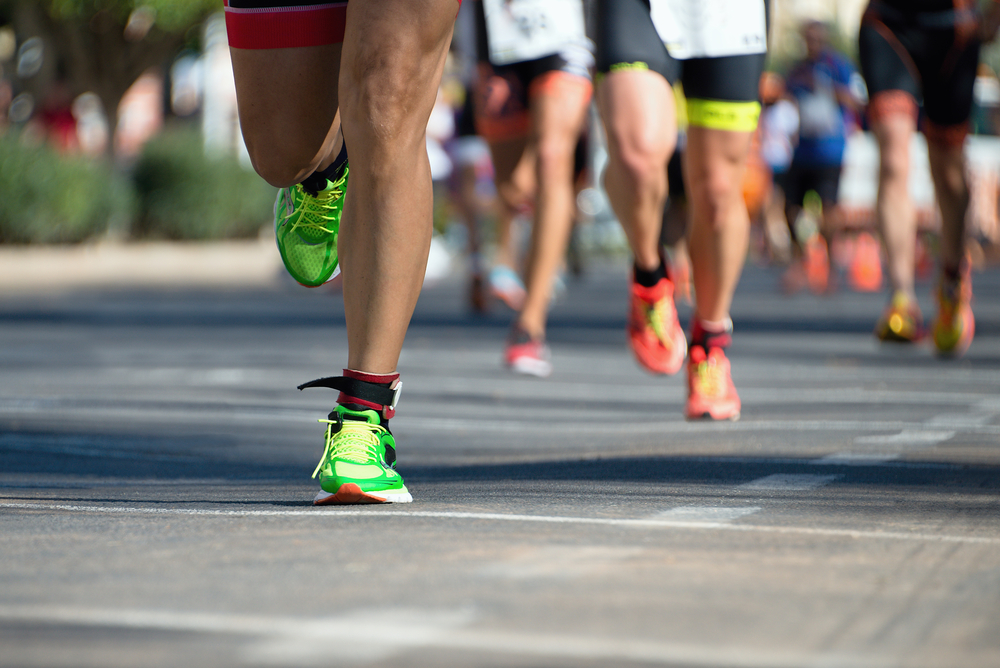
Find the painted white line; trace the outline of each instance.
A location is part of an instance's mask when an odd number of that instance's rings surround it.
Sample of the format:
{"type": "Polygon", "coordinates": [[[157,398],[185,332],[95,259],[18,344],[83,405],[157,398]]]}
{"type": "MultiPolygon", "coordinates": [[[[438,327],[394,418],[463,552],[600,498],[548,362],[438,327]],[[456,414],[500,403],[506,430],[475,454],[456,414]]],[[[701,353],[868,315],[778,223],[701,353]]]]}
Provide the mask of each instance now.
{"type": "Polygon", "coordinates": [[[821,652],[761,650],[755,647],[721,647],[719,643],[703,644],[647,640],[619,636],[611,638],[516,632],[468,627],[474,618],[470,611],[402,610],[395,609],[352,612],[350,616],[308,618],[152,610],[83,608],[64,606],[0,606],[0,620],[93,627],[228,634],[251,639],[240,647],[240,658],[245,664],[330,666],[330,646],[336,646],[337,664],[377,660],[421,647],[506,656],[524,656],[563,660],[571,659],[604,660],[611,665],[628,660],[662,665],[727,666],[734,668],[794,668],[824,666],[878,668],[895,664],[892,658],[868,653],[862,656],[821,652]]]}
{"type": "Polygon", "coordinates": [[[238,614],[131,609],[78,608],[66,606],[0,606],[0,619],[25,622],[133,629],[224,634],[252,637],[255,641],[242,650],[244,662],[287,665],[312,664],[325,658],[328,663],[330,646],[337,647],[338,662],[371,662],[386,658],[408,648],[430,645],[472,621],[471,611],[449,611],[390,609],[359,610],[348,615],[310,618],[274,617],[238,614]]]}
{"type": "Polygon", "coordinates": [[[907,429],[894,434],[887,434],[860,436],[854,439],[855,445],[866,446],[875,446],[878,450],[850,451],[835,453],[819,458],[816,463],[825,464],[855,466],[875,465],[895,460],[901,457],[904,453],[928,448],[955,437],[956,431],[907,429]]]}
{"type": "Polygon", "coordinates": [[[904,430],[896,434],[886,435],[874,435],[855,437],[854,443],[860,445],[887,445],[919,448],[932,446],[955,437],[956,432],[952,430],[945,431],[939,430],[904,430]]]}
{"type": "Polygon", "coordinates": [[[740,524],[721,522],[694,522],[653,519],[603,518],[462,512],[454,511],[414,511],[390,510],[383,507],[367,508],[331,508],[300,510],[238,510],[171,508],[155,508],[0,502],[0,508],[29,510],[81,512],[122,515],[127,514],[174,516],[240,517],[305,517],[324,520],[335,520],[347,517],[388,518],[404,517],[551,524],[608,526],[625,528],[713,530],[770,533],[841,538],[1000,545],[1000,537],[988,536],[965,536],[915,532],[838,529],[740,524]]]}
{"type": "Polygon", "coordinates": [[[896,460],[901,456],[901,453],[842,452],[827,455],[816,460],[812,463],[823,465],[866,466],[882,464],[896,460]]]}
{"type": "Polygon", "coordinates": [[[679,506],[653,515],[651,519],[659,519],[680,522],[730,522],[734,520],[761,511],[760,507],[722,507],[700,506],[679,506]]]}
{"type": "Polygon", "coordinates": [[[804,491],[813,490],[826,485],[843,476],[840,475],[796,474],[774,474],[739,485],[740,489],[766,491],[804,491]]]}

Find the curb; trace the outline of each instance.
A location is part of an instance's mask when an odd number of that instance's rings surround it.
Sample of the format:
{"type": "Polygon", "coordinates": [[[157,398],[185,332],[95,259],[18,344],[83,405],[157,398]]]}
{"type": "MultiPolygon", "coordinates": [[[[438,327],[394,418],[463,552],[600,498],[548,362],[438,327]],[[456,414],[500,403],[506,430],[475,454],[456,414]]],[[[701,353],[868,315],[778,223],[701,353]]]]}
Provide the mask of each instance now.
{"type": "Polygon", "coordinates": [[[170,288],[271,287],[279,284],[281,261],[272,239],[256,240],[241,241],[124,243],[108,241],[80,246],[0,246],[0,296],[55,292],[91,288],[126,288],[147,287],[170,288]]]}

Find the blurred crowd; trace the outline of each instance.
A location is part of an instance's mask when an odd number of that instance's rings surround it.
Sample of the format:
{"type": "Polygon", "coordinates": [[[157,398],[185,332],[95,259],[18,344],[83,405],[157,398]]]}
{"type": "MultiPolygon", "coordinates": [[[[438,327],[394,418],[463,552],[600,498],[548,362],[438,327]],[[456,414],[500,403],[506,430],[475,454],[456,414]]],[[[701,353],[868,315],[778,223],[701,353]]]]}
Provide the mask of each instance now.
{"type": "MultiPolygon", "coordinates": [[[[783,49],[800,57],[772,57],[759,85],[762,111],[744,181],[744,196],[753,224],[751,255],[755,261],[787,265],[780,288],[788,293],[809,289],[819,294],[845,287],[871,292],[882,288],[883,255],[874,213],[878,158],[865,113],[868,93],[851,56],[832,45],[832,41],[853,48],[835,26],[808,19],[801,24],[800,47],[783,49]]],[[[237,156],[250,168],[241,139],[225,29],[220,16],[212,16],[200,27],[196,48],[189,45],[137,78],[109,114],[105,100],[93,90],[80,90],[60,63],[53,63],[42,38],[16,32],[11,25],[0,27],[0,134],[15,128],[24,141],[46,142],[61,153],[113,158],[126,165],[137,157],[145,144],[173,122],[200,126],[207,152],[237,156]]],[[[460,12],[442,86],[427,131],[428,152],[435,181],[435,225],[454,251],[467,253],[470,306],[481,312],[496,300],[520,311],[524,298],[523,262],[535,204],[534,157],[529,151],[496,172],[497,147],[486,109],[497,101],[497,81],[484,81],[484,56],[471,1],[460,12]]],[[[998,206],[1000,176],[1000,81],[987,64],[981,63],[975,85],[968,168],[971,202],[969,213],[970,254],[977,266],[996,258],[1000,241],[998,206]]],[[[565,288],[566,274],[582,272],[586,255],[596,252],[624,252],[627,246],[605,196],[600,175],[607,161],[606,142],[596,113],[591,107],[580,125],[574,169],[576,226],[553,287],[554,298],[565,288]]],[[[685,191],[679,161],[684,145],[684,91],[678,84],[679,149],[673,161],[663,237],[676,270],[679,295],[688,295],[686,251],[684,247],[685,191]]],[[[917,270],[926,277],[940,219],[918,145],[912,184],[919,223],[917,270]]]]}

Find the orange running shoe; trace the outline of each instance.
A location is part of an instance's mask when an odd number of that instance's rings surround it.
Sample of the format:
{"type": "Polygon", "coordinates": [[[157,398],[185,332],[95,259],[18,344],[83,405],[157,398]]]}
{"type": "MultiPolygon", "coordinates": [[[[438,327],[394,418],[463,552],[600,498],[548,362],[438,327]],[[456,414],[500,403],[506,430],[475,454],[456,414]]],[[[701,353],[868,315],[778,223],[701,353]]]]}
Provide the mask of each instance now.
{"type": "Polygon", "coordinates": [[[856,238],[854,256],[849,269],[849,279],[852,286],[857,292],[876,292],[881,289],[883,277],[881,255],[879,242],[870,233],[863,232],[856,238]]]}
{"type": "Polygon", "coordinates": [[[662,278],[654,287],[645,287],[632,280],[630,316],[627,328],[630,347],[640,365],[651,373],[672,375],[680,370],[687,352],[687,340],[679,322],[674,301],[674,286],[669,278],[662,278]]]}
{"type": "Polygon", "coordinates": [[[830,268],[828,248],[825,239],[817,233],[806,245],[804,249],[803,261],[808,287],[813,294],[823,294],[828,291],[830,283],[830,268]]]}
{"type": "Polygon", "coordinates": [[[710,348],[707,354],[702,346],[692,345],[688,365],[688,396],[685,413],[686,419],[738,420],[741,412],[741,402],[731,378],[730,364],[722,348],[710,348]]]}
{"type": "Polygon", "coordinates": [[[921,340],[925,334],[922,314],[916,301],[912,299],[905,293],[897,290],[893,295],[892,299],[877,323],[874,332],[875,336],[883,342],[900,343],[915,343],[921,340]]]}
{"type": "Polygon", "coordinates": [[[946,281],[943,277],[937,289],[938,305],[938,313],[932,329],[934,346],[937,354],[944,357],[959,357],[965,354],[972,342],[975,330],[975,321],[971,306],[972,296],[971,277],[966,269],[958,281],[946,281]]]}

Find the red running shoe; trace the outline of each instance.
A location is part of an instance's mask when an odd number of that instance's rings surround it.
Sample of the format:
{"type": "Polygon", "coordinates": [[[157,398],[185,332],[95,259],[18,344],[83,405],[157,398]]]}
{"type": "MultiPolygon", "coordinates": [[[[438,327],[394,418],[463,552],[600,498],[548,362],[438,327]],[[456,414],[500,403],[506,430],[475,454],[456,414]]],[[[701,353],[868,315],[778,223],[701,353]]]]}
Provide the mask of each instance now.
{"type": "Polygon", "coordinates": [[[706,355],[704,347],[695,345],[691,348],[688,366],[688,396],[685,414],[687,419],[738,420],[741,412],[741,402],[731,378],[730,362],[721,348],[711,348],[706,355]]]}
{"type": "Polygon", "coordinates": [[[550,360],[551,356],[550,350],[543,339],[539,340],[534,339],[525,331],[516,325],[512,329],[507,341],[504,360],[506,366],[516,373],[541,377],[548,377],[552,372],[553,366],[550,360]]]}
{"type": "Polygon", "coordinates": [[[630,346],[639,364],[651,373],[671,375],[680,370],[687,352],[687,340],[678,320],[674,299],[674,284],[667,278],[663,278],[654,287],[645,287],[633,281],[631,285],[631,295],[630,316],[627,328],[630,346]]]}

